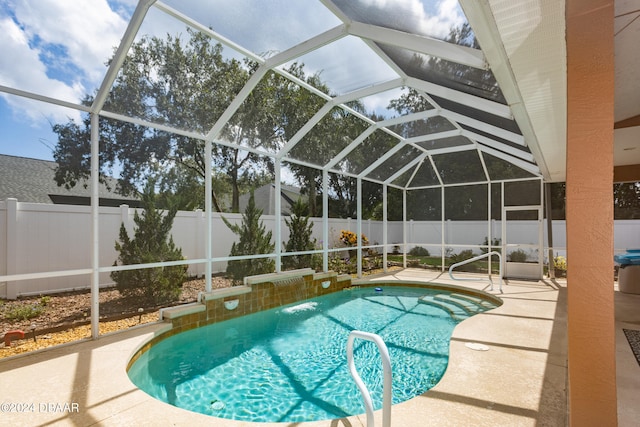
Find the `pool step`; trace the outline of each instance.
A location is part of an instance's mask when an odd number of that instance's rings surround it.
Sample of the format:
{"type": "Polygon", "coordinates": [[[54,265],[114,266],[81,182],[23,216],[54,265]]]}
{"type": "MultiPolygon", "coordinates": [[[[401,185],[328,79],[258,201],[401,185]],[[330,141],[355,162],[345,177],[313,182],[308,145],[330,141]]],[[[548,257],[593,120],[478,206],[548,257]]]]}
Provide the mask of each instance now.
{"type": "Polygon", "coordinates": [[[491,302],[476,296],[465,294],[452,293],[449,297],[459,300],[464,301],[468,308],[472,308],[474,312],[485,311],[496,307],[496,305],[491,302]]]}
{"type": "Polygon", "coordinates": [[[426,295],[418,298],[418,303],[428,305],[445,311],[454,319],[458,321],[464,320],[470,316],[470,312],[464,308],[462,304],[447,298],[445,294],[439,295],[426,295]]]}
{"type": "Polygon", "coordinates": [[[464,303],[453,298],[449,295],[434,295],[434,300],[448,304],[456,307],[463,311],[467,315],[471,315],[475,312],[464,303]]]}
{"type": "Polygon", "coordinates": [[[456,320],[461,321],[473,315],[490,309],[494,307],[491,303],[480,298],[464,294],[450,294],[445,294],[425,295],[418,298],[418,303],[424,304],[441,309],[447,312],[456,320]]]}

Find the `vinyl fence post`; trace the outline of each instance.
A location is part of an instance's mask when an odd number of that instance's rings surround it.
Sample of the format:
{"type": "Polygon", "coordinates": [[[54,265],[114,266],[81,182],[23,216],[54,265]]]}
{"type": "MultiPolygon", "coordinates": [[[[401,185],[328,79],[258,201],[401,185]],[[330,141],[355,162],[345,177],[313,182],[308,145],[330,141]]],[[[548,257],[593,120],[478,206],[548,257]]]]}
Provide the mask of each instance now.
{"type": "MultiPolygon", "coordinates": [[[[7,198],[6,203],[6,271],[7,275],[17,274],[18,256],[18,225],[17,216],[18,206],[17,199],[13,198],[7,198]]],[[[6,282],[6,295],[7,299],[16,299],[19,291],[19,282],[15,281],[6,282]]]]}

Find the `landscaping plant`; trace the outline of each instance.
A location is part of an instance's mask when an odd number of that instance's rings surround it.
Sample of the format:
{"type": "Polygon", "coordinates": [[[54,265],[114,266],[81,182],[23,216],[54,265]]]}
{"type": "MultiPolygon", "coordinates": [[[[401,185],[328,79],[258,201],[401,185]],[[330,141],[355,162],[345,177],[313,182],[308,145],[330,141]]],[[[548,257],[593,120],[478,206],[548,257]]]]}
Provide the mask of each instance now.
{"type": "MultiPolygon", "coordinates": [[[[307,204],[299,198],[292,207],[292,213],[289,219],[284,220],[289,229],[290,236],[288,242],[284,244],[286,252],[298,252],[314,250],[316,246],[316,239],[312,237],[313,225],[309,220],[307,204]]],[[[283,266],[285,270],[305,268],[315,268],[313,261],[314,256],[310,254],[304,255],[294,255],[283,257],[283,266]]]]}
{"type": "Polygon", "coordinates": [[[426,257],[430,256],[430,255],[429,251],[425,248],[421,246],[415,246],[409,251],[409,255],[417,257],[426,257]]]}
{"type": "MultiPolygon", "coordinates": [[[[267,232],[264,225],[260,219],[262,214],[262,210],[256,207],[253,193],[251,193],[247,206],[243,215],[241,224],[231,224],[228,220],[223,217],[224,222],[235,234],[239,236],[239,240],[233,243],[229,256],[268,254],[274,253],[275,245],[271,243],[272,235],[271,231],[267,232]]],[[[274,272],[275,270],[275,261],[270,258],[259,258],[253,259],[232,260],[228,262],[227,269],[227,275],[233,280],[235,284],[240,284],[245,276],[249,276],[274,272]]]]}
{"type": "MultiPolygon", "coordinates": [[[[152,184],[148,184],[142,197],[145,208],[140,216],[136,210],[134,217],[134,221],[136,225],[133,240],[130,237],[123,223],[120,228],[119,239],[115,244],[115,248],[119,255],[113,266],[173,261],[184,259],[180,248],[175,245],[170,232],[177,209],[171,209],[163,215],[162,211],[155,208],[155,194],[152,184]]],[[[179,297],[182,285],[187,278],[185,265],[180,265],[111,272],[111,277],[115,282],[118,290],[124,297],[141,297],[152,303],[161,303],[173,301],[179,297]]]]}

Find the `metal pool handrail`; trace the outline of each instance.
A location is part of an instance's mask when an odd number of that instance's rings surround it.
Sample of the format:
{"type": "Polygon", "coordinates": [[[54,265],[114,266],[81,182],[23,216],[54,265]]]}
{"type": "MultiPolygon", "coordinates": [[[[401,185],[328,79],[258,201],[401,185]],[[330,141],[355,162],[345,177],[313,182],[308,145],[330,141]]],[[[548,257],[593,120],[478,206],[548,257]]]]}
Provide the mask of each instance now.
{"type": "Polygon", "coordinates": [[[347,343],[347,357],[349,369],[352,376],[363,397],[367,418],[367,427],[374,427],[373,405],[369,391],[359,375],[355,366],[353,355],[353,343],[356,337],[373,342],[376,344],[381,355],[383,368],[383,418],[382,427],[391,427],[392,378],[391,365],[388,349],[386,345],[379,335],[355,330],[350,333],[347,343]]]}
{"type": "Polygon", "coordinates": [[[489,257],[492,255],[497,255],[499,260],[499,289],[502,294],[503,271],[502,268],[502,254],[496,251],[492,251],[463,261],[453,264],[449,268],[449,275],[452,280],[463,281],[467,281],[488,280],[491,285],[491,291],[493,291],[493,281],[491,277],[491,268],[489,268],[489,278],[487,279],[457,278],[453,276],[452,272],[454,268],[476,261],[480,259],[489,257]]]}

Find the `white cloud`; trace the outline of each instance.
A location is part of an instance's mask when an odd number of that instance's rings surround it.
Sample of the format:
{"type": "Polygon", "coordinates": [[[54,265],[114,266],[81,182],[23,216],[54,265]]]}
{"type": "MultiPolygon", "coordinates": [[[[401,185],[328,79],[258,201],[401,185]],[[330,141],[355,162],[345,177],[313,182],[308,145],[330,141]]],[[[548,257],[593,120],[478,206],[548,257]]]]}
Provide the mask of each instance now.
{"type": "MultiPolygon", "coordinates": [[[[3,54],[0,58],[0,84],[58,99],[77,103],[98,86],[106,70],[105,64],[124,33],[127,23],[124,17],[111,10],[106,0],[41,0],[35,1],[18,0],[5,3],[0,11],[0,42],[3,47],[3,54]]],[[[15,116],[41,123],[43,115],[53,121],[69,119],[69,111],[16,97],[4,96],[15,116]]]]}
{"type": "MultiPolygon", "coordinates": [[[[79,84],[68,85],[62,82],[48,77],[46,68],[39,58],[39,50],[30,48],[26,36],[11,19],[3,18],[0,22],[0,34],[2,34],[3,55],[0,55],[0,84],[45,95],[54,98],[70,101],[77,101],[82,95],[82,89],[79,84]]],[[[6,101],[14,110],[16,116],[30,119],[30,121],[41,121],[43,112],[32,109],[34,102],[17,97],[5,96],[6,101]]],[[[58,107],[44,105],[40,106],[45,110],[54,111],[59,111],[58,107]]]]}
{"type": "Polygon", "coordinates": [[[21,0],[16,2],[15,13],[16,18],[21,24],[29,40],[41,39],[44,44],[63,46],[69,62],[83,71],[87,80],[94,82],[102,77],[105,71],[105,62],[112,54],[114,46],[118,45],[127,25],[125,19],[112,10],[106,0],[40,0],[36,2],[21,0]]]}
{"type": "Polygon", "coordinates": [[[458,0],[443,0],[433,5],[428,9],[424,3],[429,3],[418,0],[361,0],[362,2],[370,5],[375,8],[383,10],[388,10],[390,15],[402,18],[403,24],[416,29],[419,33],[428,35],[432,37],[443,38],[448,35],[452,27],[460,25],[466,20],[458,4],[458,0]]]}

